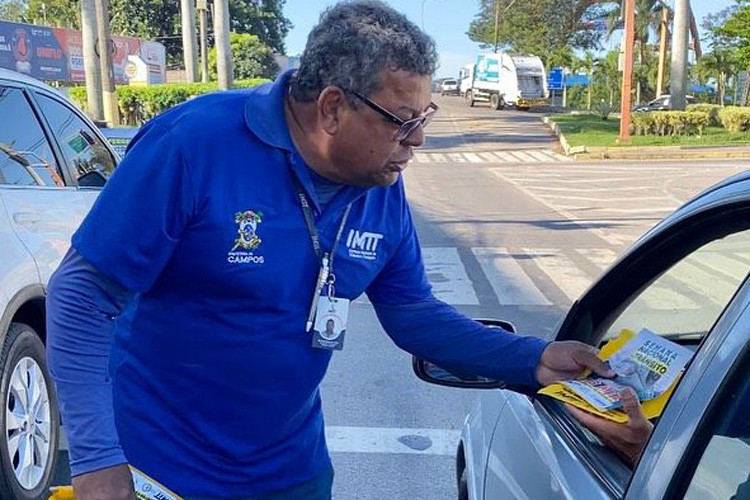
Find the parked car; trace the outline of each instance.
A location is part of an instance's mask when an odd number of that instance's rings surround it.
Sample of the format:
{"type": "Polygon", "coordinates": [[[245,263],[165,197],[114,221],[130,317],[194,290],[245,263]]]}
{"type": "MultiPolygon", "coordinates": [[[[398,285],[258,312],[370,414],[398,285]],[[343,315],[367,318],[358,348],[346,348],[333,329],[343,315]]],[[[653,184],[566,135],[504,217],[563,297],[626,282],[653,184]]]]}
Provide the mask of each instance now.
{"type": "Polygon", "coordinates": [[[136,127],[116,127],[112,128],[104,126],[100,126],[99,129],[102,134],[120,157],[124,156],[126,151],[127,147],[140,129],[136,127]]]}
{"type": "Polygon", "coordinates": [[[441,84],[440,91],[441,95],[459,95],[459,85],[457,80],[453,79],[445,79],[441,84]]]}
{"type": "MultiPolygon", "coordinates": [[[[632,111],[638,112],[657,111],[668,111],[672,109],[671,97],[668,95],[663,95],[645,104],[641,104],[633,107],[632,111]]],[[[694,96],[686,96],[687,104],[694,104],[699,101],[694,96]]]]}
{"type": "MultiPolygon", "coordinates": [[[[578,340],[598,347],[627,328],[636,331],[646,328],[695,351],[691,361],[654,428],[634,469],[578,422],[558,400],[502,390],[503,382],[457,376],[422,360],[414,359],[415,372],[424,380],[443,385],[491,389],[483,393],[476,409],[466,419],[457,453],[457,477],[460,499],[489,500],[513,498],[542,499],[711,499],[750,498],[750,421],[746,415],[750,404],[750,262],[750,172],[745,172],[706,190],[655,226],[628,250],[573,304],[557,331],[556,340],[578,340]]],[[[511,331],[513,325],[491,320],[487,322],[511,331]]]]}
{"type": "Polygon", "coordinates": [[[68,249],[71,236],[80,223],[120,159],[95,126],[72,104],[51,87],[24,75],[0,69],[0,163],[0,345],[0,399],[4,408],[0,411],[0,499],[45,499],[55,468],[58,450],[60,416],[53,383],[50,379],[45,358],[45,290],[48,279],[68,249]]]}

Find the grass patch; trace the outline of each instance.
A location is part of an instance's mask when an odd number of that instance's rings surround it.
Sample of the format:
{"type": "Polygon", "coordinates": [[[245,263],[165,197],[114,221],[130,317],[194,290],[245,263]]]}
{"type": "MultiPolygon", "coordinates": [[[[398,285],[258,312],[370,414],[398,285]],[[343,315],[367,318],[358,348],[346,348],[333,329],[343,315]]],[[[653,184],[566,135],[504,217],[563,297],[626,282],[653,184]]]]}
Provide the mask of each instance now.
{"type": "Polygon", "coordinates": [[[614,118],[604,121],[597,115],[555,115],[549,119],[559,124],[561,130],[571,147],[583,146],[594,147],[668,146],[699,145],[709,146],[750,144],[750,133],[744,132],[730,132],[720,127],[708,127],[704,135],[700,137],[694,136],[677,136],[673,137],[647,136],[631,136],[630,144],[622,145],[617,142],[620,123],[619,118],[614,118]]]}

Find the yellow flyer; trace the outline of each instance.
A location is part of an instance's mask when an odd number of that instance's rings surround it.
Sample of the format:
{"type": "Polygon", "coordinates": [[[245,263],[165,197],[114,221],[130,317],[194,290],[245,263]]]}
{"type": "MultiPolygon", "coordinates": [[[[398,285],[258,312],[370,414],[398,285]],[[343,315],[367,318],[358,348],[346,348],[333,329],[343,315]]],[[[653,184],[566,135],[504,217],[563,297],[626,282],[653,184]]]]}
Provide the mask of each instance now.
{"type": "Polygon", "coordinates": [[[609,379],[590,374],[576,380],[568,380],[553,384],[540,390],[538,394],[543,394],[565,402],[591,413],[622,424],[628,421],[628,417],[621,409],[619,394],[625,387],[633,388],[641,402],[646,418],[653,418],[661,414],[682,372],[692,356],[692,352],[688,349],[670,341],[644,328],[636,335],[633,331],[625,329],[615,338],[604,345],[599,354],[600,359],[604,359],[616,375],[609,379]]]}

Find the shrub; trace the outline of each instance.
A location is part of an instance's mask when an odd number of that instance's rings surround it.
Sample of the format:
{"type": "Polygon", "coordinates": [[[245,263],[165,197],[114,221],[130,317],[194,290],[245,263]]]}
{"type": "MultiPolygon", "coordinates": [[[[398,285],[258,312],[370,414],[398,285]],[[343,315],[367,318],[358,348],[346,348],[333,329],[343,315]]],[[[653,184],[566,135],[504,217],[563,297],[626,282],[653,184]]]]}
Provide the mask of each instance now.
{"type": "MultiPolygon", "coordinates": [[[[128,86],[118,86],[116,90],[122,125],[139,126],[148,120],[162,112],[193,97],[218,90],[217,83],[205,83],[167,84],[140,87],[128,86]]],[[[85,110],[87,97],[85,86],[81,86],[70,89],[69,97],[80,107],[85,110]]],[[[265,79],[236,80],[233,88],[242,88],[253,87],[269,81],[265,79]]]]}
{"type": "Polygon", "coordinates": [[[720,126],[720,122],[718,116],[718,111],[723,107],[716,104],[700,103],[698,104],[692,104],[687,106],[687,111],[709,112],[710,118],[710,125],[715,126],[720,126]]]}
{"type": "Polygon", "coordinates": [[[726,107],[720,109],[718,112],[718,118],[722,126],[726,129],[733,132],[740,132],[750,130],[750,107],[726,107]]]}
{"type": "Polygon", "coordinates": [[[706,111],[655,111],[657,112],[639,113],[632,114],[631,128],[631,132],[637,135],[657,135],[661,136],[696,135],[703,135],[705,128],[710,124],[710,113],[706,111]]]}

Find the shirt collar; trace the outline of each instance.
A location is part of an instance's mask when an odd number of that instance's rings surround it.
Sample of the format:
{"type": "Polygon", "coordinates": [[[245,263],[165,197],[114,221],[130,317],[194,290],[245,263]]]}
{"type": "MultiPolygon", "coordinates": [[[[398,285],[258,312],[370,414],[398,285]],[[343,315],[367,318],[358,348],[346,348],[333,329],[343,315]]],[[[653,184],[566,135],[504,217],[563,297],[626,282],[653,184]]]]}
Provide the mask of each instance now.
{"type": "Polygon", "coordinates": [[[296,151],[287,126],[284,109],[284,101],[290,78],[295,70],[289,70],[279,75],[273,83],[262,85],[249,94],[245,107],[245,121],[247,126],[257,138],[271,146],[292,152],[296,151]]]}

